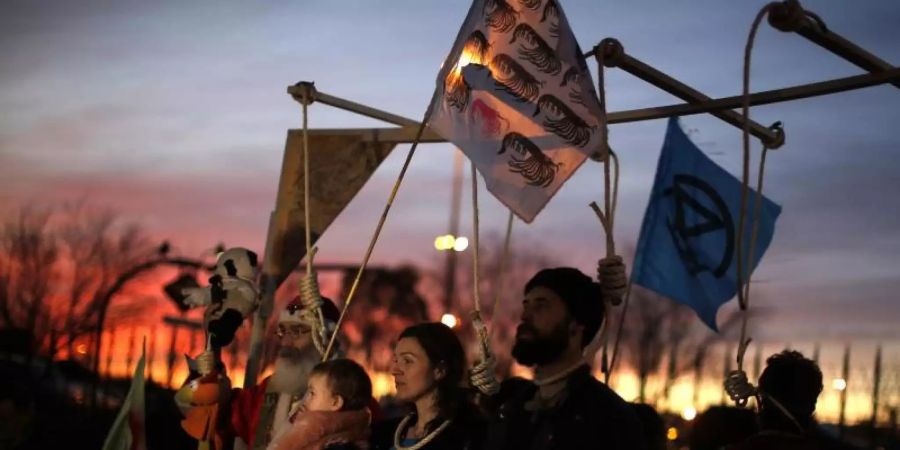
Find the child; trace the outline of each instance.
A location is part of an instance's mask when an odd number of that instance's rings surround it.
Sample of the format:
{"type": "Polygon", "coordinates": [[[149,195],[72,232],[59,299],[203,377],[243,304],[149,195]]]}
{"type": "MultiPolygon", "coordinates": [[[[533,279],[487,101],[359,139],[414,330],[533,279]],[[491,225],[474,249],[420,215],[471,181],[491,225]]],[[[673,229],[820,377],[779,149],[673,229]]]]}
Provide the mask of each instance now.
{"type": "Polygon", "coordinates": [[[291,418],[291,424],[288,429],[270,443],[268,450],[364,450],[368,448],[369,429],[371,417],[369,407],[372,396],[371,381],[363,368],[352,360],[346,359],[336,359],[316,365],[310,374],[306,393],[300,403],[298,411],[291,418]]]}

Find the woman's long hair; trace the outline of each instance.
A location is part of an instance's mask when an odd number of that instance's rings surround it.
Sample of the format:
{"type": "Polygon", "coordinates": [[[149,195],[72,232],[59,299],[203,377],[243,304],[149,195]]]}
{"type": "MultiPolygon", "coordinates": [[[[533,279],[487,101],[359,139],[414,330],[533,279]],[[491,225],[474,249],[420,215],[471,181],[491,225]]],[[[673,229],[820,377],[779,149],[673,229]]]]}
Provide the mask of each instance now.
{"type": "Polygon", "coordinates": [[[455,333],[448,327],[441,323],[434,322],[414,325],[407,328],[401,333],[400,338],[411,338],[416,340],[426,353],[431,368],[442,368],[445,373],[444,377],[436,381],[436,405],[438,409],[437,417],[430,423],[426,425],[426,429],[430,430],[439,425],[443,420],[454,419],[459,411],[464,395],[460,385],[464,377],[466,360],[462,345],[455,333]]]}

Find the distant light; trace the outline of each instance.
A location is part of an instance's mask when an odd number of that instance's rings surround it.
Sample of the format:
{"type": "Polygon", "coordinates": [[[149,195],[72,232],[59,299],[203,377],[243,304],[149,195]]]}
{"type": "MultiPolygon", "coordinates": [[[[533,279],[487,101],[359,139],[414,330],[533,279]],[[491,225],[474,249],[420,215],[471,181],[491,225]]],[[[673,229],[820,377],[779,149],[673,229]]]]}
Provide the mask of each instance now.
{"type": "Polygon", "coordinates": [[[667,431],[667,439],[670,441],[674,441],[678,439],[678,430],[674,427],[669,427],[667,431]]]}
{"type": "Polygon", "coordinates": [[[436,236],[434,243],[435,249],[440,251],[447,250],[451,249],[453,245],[453,235],[442,235],[437,237],[436,236]]]}
{"type": "Polygon", "coordinates": [[[372,395],[377,399],[387,396],[392,395],[396,393],[393,376],[387,372],[369,372],[372,383],[372,395]]]}
{"type": "Polygon", "coordinates": [[[696,409],[693,407],[686,407],[682,412],[682,418],[688,421],[692,420],[696,417],[697,413],[696,409]]]}
{"type": "Polygon", "coordinates": [[[456,238],[452,248],[453,248],[453,250],[457,252],[461,252],[467,249],[469,242],[467,238],[465,237],[459,237],[457,238],[456,238]]]}
{"type": "Polygon", "coordinates": [[[76,348],[76,352],[81,355],[83,355],[87,354],[87,345],[85,344],[79,344],[76,348]]]}
{"type": "Polygon", "coordinates": [[[845,379],[841,378],[837,378],[833,380],[832,385],[833,389],[837,390],[838,391],[844,391],[847,387],[847,382],[845,379]]]}
{"type": "Polygon", "coordinates": [[[449,313],[445,313],[441,318],[441,322],[445,325],[450,328],[454,328],[458,325],[458,321],[457,317],[452,314],[449,313]]]}

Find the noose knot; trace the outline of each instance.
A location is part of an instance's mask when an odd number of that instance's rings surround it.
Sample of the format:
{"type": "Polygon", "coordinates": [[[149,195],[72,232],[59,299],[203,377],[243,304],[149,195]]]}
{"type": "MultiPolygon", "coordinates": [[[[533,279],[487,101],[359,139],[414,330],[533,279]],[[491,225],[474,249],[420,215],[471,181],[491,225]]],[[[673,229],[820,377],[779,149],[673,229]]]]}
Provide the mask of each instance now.
{"type": "Polygon", "coordinates": [[[472,322],[479,339],[479,344],[480,362],[475,365],[469,372],[471,384],[482,393],[489,396],[497,394],[500,389],[500,384],[496,377],[496,360],[490,348],[489,335],[480,315],[476,310],[472,315],[472,322]]]}
{"type": "Polygon", "coordinates": [[[302,306],[300,313],[300,319],[311,327],[312,342],[320,355],[325,355],[326,349],[330,336],[330,332],[329,327],[325,320],[322,310],[323,299],[322,299],[317,279],[317,275],[314,270],[311,274],[303,278],[300,282],[300,290],[301,294],[300,299],[302,306]]]}
{"type": "Polygon", "coordinates": [[[736,370],[730,372],[724,382],[724,387],[727,394],[738,406],[742,407],[746,405],[749,399],[757,394],[757,388],[750,383],[746,373],[742,370],[736,370]]]}
{"type": "Polygon", "coordinates": [[[599,260],[598,265],[598,277],[601,287],[601,291],[605,300],[609,302],[611,305],[616,306],[620,304],[627,290],[628,281],[626,271],[626,267],[622,258],[617,255],[612,255],[599,260]]]}

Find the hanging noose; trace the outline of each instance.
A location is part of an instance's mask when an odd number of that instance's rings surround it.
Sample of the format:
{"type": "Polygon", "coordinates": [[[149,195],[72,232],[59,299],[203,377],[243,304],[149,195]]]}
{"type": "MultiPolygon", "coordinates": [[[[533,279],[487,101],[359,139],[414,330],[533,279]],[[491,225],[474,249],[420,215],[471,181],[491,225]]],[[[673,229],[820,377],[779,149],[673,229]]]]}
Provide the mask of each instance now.
{"type": "Polygon", "coordinates": [[[479,213],[478,202],[477,171],[473,161],[471,165],[472,187],[473,221],[473,294],[474,310],[471,318],[479,343],[480,362],[470,370],[470,381],[475,388],[487,395],[493,395],[499,392],[500,386],[495,373],[496,361],[491,350],[490,341],[490,336],[482,319],[480,307],[479,252],[480,243],[479,232],[479,213]]]}

